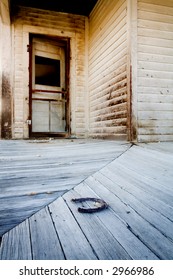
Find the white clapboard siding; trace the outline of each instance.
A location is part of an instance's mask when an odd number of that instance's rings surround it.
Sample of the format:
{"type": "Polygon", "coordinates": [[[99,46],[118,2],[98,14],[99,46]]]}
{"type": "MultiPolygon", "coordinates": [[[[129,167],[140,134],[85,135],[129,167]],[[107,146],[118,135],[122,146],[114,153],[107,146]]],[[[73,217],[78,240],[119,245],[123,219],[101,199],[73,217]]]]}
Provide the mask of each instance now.
{"type": "Polygon", "coordinates": [[[126,138],[127,132],[127,51],[127,2],[124,0],[100,0],[95,7],[90,16],[89,21],[89,103],[90,111],[89,115],[90,127],[90,135],[94,137],[121,137],[126,138]]]}
{"type": "Polygon", "coordinates": [[[70,83],[69,87],[71,116],[71,130],[72,134],[77,134],[77,136],[85,136],[86,130],[86,108],[85,104],[86,94],[86,72],[86,45],[85,47],[86,35],[85,28],[86,22],[86,18],[82,16],[62,13],[31,8],[20,7],[13,20],[14,32],[13,38],[14,54],[14,79],[13,77],[14,85],[14,128],[13,137],[20,138],[28,137],[28,126],[26,122],[29,114],[29,91],[28,87],[29,77],[28,69],[29,61],[27,50],[27,39],[29,43],[29,33],[32,33],[56,36],[70,38],[70,53],[71,57],[70,70],[70,83]]]}
{"type": "Polygon", "coordinates": [[[173,1],[169,0],[162,1],[160,0],[138,0],[138,80],[138,141],[168,141],[173,140],[173,126],[172,128],[173,120],[173,1]]]}

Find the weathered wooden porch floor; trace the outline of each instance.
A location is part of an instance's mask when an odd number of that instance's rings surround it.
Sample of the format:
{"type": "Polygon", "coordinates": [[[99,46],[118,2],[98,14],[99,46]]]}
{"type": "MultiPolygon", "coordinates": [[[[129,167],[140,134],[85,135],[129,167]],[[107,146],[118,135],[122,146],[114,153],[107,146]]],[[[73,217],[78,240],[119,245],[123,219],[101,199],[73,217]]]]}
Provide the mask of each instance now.
{"type": "Polygon", "coordinates": [[[0,259],[94,259],[164,259],[173,259],[173,143],[162,143],[164,144],[132,146],[113,161],[91,175],[79,184],[17,226],[3,235],[0,250],[0,259]],[[72,202],[71,199],[80,197],[98,197],[105,200],[109,205],[108,209],[101,212],[89,214],[79,213],[77,210],[78,205],[72,202]]]}
{"type": "Polygon", "coordinates": [[[89,176],[109,163],[129,148],[131,144],[124,142],[87,140],[79,139],[72,140],[68,139],[42,139],[40,140],[30,140],[0,141],[0,237],[6,232],[57,198],[70,189],[77,185],[89,176]]]}

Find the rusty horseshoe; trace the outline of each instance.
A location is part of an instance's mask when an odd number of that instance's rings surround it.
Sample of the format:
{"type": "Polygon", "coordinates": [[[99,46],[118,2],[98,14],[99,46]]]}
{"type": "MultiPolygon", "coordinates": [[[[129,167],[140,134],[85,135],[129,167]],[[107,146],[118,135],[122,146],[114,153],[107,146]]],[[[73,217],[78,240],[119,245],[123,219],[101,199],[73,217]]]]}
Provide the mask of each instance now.
{"type": "Polygon", "coordinates": [[[87,197],[85,198],[77,198],[70,200],[73,202],[77,203],[89,201],[94,201],[92,202],[98,203],[98,206],[92,208],[78,207],[78,211],[82,213],[89,213],[98,212],[107,208],[108,208],[108,205],[104,200],[96,198],[87,197]]]}

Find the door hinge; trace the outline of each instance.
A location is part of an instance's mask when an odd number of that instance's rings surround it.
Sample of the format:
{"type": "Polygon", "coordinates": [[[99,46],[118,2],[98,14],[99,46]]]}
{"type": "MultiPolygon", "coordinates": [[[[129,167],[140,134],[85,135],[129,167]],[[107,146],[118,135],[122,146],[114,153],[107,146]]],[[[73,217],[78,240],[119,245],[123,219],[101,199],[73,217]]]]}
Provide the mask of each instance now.
{"type": "Polygon", "coordinates": [[[29,126],[30,125],[32,124],[31,120],[28,119],[26,122],[29,126]]]}
{"type": "Polygon", "coordinates": [[[27,47],[27,52],[30,52],[31,48],[31,45],[28,44],[27,47]]]}

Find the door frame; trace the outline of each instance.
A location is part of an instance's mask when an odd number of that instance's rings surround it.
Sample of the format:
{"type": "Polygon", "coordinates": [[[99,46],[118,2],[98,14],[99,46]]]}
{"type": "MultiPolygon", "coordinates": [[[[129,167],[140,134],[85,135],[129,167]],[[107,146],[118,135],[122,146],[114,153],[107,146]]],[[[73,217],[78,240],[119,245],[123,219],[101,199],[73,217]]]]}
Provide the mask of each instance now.
{"type": "Polygon", "coordinates": [[[36,137],[34,138],[41,137],[69,137],[71,132],[70,123],[70,106],[69,87],[70,67],[70,38],[54,36],[35,34],[30,33],[29,36],[29,43],[28,47],[29,57],[29,137],[31,138],[36,137]],[[38,38],[50,40],[55,41],[63,45],[65,49],[65,76],[66,96],[65,117],[66,121],[66,125],[65,132],[48,133],[46,132],[32,132],[32,78],[33,80],[32,73],[33,63],[32,59],[33,55],[33,49],[32,44],[33,38],[38,38]]]}

